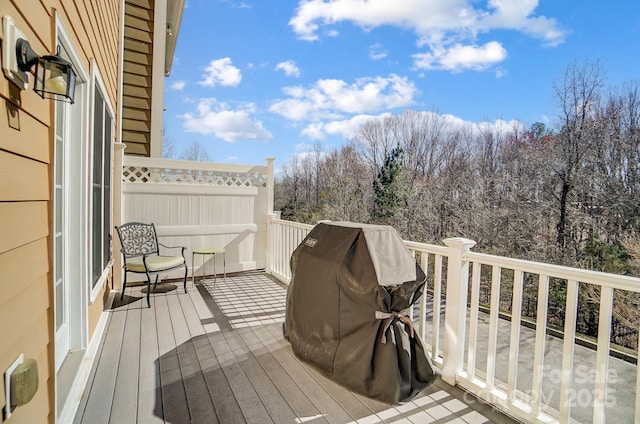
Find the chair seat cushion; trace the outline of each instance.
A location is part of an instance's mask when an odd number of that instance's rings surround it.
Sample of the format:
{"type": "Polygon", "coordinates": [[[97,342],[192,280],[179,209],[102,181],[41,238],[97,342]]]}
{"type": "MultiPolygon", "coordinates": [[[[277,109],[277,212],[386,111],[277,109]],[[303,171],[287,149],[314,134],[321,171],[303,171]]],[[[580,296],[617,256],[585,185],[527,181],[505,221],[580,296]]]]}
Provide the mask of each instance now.
{"type": "MultiPolygon", "coordinates": [[[[154,256],[156,255],[147,257],[146,261],[149,272],[154,272],[166,270],[176,267],[184,263],[184,258],[181,256],[154,256]]],[[[125,268],[127,271],[144,273],[145,269],[142,256],[128,259],[125,268]]]]}

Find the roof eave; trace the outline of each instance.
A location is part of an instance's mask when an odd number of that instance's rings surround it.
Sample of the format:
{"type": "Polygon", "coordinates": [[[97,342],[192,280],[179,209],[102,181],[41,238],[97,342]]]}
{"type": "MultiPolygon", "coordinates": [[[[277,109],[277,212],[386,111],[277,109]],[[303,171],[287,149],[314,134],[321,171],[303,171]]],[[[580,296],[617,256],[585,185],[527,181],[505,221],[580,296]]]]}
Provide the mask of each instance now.
{"type": "Polygon", "coordinates": [[[185,3],[185,0],[167,0],[166,40],[165,63],[165,77],[170,75],[173,60],[180,26],[185,3]]]}

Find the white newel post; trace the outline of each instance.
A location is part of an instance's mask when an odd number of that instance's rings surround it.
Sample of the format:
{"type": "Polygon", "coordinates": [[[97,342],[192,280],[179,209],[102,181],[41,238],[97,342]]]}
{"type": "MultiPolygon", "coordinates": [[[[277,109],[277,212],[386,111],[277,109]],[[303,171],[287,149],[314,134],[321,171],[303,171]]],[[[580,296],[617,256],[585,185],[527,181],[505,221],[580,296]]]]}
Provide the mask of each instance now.
{"type": "Polygon", "coordinates": [[[274,192],[275,188],[274,186],[275,182],[274,175],[274,164],[275,158],[270,157],[265,159],[267,168],[267,192],[266,231],[266,271],[268,274],[272,274],[273,268],[273,259],[274,245],[273,228],[272,224],[274,220],[279,218],[279,213],[277,214],[273,212],[274,204],[274,192]]]}
{"type": "Polygon", "coordinates": [[[126,144],[117,142],[114,145],[113,191],[113,209],[112,226],[111,230],[112,238],[113,272],[113,288],[119,290],[122,288],[122,256],[120,250],[120,242],[114,226],[119,226],[122,222],[122,214],[125,200],[123,190],[123,174],[124,152],[126,148],[126,144]]]}
{"type": "Polygon", "coordinates": [[[462,259],[463,255],[469,251],[477,242],[464,238],[449,238],[442,241],[449,248],[445,308],[445,330],[444,337],[442,379],[450,385],[455,385],[457,373],[463,369],[467,301],[469,268],[469,262],[462,259]]]}
{"type": "Polygon", "coordinates": [[[266,272],[271,275],[273,272],[275,267],[274,263],[275,261],[274,257],[275,257],[276,246],[275,227],[274,221],[280,218],[280,212],[273,212],[268,215],[267,224],[266,263],[266,272]]]}
{"type": "Polygon", "coordinates": [[[270,157],[265,159],[267,168],[267,186],[268,190],[267,209],[267,215],[273,214],[274,210],[274,186],[275,182],[274,175],[274,164],[275,158],[270,157]]]}

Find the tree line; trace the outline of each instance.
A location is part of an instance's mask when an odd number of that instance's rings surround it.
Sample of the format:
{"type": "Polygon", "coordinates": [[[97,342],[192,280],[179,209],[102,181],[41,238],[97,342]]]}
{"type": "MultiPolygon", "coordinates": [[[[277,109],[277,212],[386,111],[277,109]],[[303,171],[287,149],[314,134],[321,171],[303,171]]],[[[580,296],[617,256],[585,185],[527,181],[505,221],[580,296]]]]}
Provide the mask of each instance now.
{"type": "MultiPolygon", "coordinates": [[[[366,122],[354,137],[338,149],[326,153],[318,143],[313,152],[293,159],[284,167],[276,182],[276,204],[284,219],[312,223],[322,219],[387,224],[396,228],[404,239],[437,244],[444,238],[460,235],[477,241],[475,251],[622,274],[640,276],[640,94],[637,82],[628,82],[619,87],[608,87],[602,64],[597,59],[570,63],[553,89],[555,119],[549,124],[537,122],[527,127],[518,121],[475,124],[465,123],[456,118],[430,111],[407,110],[400,114],[366,122]]],[[[636,294],[615,292],[615,324],[628,339],[629,328],[635,328],[636,348],[640,303],[636,294]]],[[[597,309],[599,289],[580,285],[581,331],[589,335],[597,335],[597,309]]],[[[563,321],[563,283],[552,283],[556,305],[549,305],[559,326],[563,321]]],[[[525,305],[537,296],[536,290],[530,288],[525,295],[525,305]]]]}

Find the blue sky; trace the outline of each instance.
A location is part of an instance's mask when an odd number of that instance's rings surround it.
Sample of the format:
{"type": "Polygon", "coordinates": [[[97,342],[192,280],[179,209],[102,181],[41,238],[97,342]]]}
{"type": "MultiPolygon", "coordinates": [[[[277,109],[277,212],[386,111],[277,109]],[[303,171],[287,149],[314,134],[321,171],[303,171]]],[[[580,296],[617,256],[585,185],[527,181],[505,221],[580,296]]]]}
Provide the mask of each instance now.
{"type": "Polygon", "coordinates": [[[178,152],[195,140],[207,149],[211,162],[263,164],[266,157],[276,157],[276,168],[281,167],[295,155],[304,155],[318,142],[326,152],[345,143],[364,121],[410,109],[445,114],[472,123],[520,120],[527,127],[538,121],[554,125],[553,85],[572,61],[600,59],[607,74],[607,85],[613,87],[627,81],[640,81],[640,0],[540,0],[187,0],[170,77],[165,79],[164,124],[166,135],[174,140],[178,152]]]}

